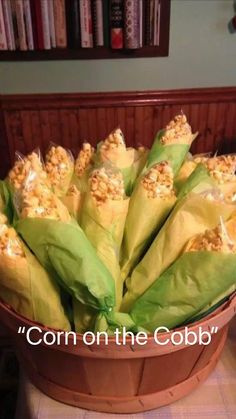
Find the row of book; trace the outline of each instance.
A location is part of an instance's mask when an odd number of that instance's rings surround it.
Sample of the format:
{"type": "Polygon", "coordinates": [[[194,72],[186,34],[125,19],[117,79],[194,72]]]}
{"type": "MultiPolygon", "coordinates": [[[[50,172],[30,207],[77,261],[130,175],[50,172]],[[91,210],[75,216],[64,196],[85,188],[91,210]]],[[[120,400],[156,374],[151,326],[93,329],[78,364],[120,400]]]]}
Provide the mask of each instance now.
{"type": "Polygon", "coordinates": [[[158,46],[160,41],[160,28],[161,0],[0,0],[0,50],[23,50],[47,50],[53,48],[83,48],[106,47],[116,49],[137,49],[147,45],[158,46]]]}

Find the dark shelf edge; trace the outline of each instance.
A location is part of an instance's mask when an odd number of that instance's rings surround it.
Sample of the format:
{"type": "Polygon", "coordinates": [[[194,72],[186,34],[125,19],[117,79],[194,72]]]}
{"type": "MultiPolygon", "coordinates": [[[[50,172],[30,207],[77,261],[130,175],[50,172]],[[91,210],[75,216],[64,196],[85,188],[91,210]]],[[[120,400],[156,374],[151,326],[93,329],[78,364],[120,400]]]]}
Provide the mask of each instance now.
{"type": "Polygon", "coordinates": [[[108,48],[78,49],[59,49],[45,50],[23,51],[0,51],[0,61],[18,61],[61,60],[81,60],[104,59],[117,59],[153,57],[163,57],[168,56],[168,48],[165,46],[155,47],[150,46],[134,50],[112,50],[108,48]]]}

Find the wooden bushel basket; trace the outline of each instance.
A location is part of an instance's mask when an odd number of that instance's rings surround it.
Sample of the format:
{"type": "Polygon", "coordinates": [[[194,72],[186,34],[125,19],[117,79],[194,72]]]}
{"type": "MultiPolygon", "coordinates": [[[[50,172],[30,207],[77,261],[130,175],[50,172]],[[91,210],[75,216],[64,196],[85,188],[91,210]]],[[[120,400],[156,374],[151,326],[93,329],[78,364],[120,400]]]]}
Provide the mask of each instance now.
{"type": "MultiPolygon", "coordinates": [[[[19,327],[29,328],[37,325],[17,314],[4,304],[0,302],[0,318],[10,333],[14,342],[20,362],[33,384],[50,397],[67,404],[87,409],[105,412],[122,413],[140,412],[156,408],[173,402],[185,396],[206,379],[217,363],[226,340],[229,322],[236,312],[236,297],[235,295],[212,314],[201,321],[189,326],[188,330],[198,332],[200,325],[203,331],[211,331],[213,327],[218,327],[218,332],[213,334],[210,345],[202,345],[198,343],[192,346],[181,345],[177,346],[170,342],[165,345],[158,345],[153,337],[149,337],[146,345],[131,344],[130,339],[125,346],[118,346],[113,337],[109,338],[109,343],[106,347],[104,340],[98,345],[89,346],[83,343],[82,335],[77,334],[76,346],[71,338],[68,345],[63,344],[48,346],[43,343],[33,347],[27,341],[25,335],[17,334],[19,327]]],[[[30,335],[32,340],[36,341],[51,329],[40,326],[42,334],[36,331],[30,335]]],[[[165,341],[171,337],[171,333],[161,333],[158,341],[165,341]]],[[[185,332],[182,327],[177,331],[185,332]]]]}

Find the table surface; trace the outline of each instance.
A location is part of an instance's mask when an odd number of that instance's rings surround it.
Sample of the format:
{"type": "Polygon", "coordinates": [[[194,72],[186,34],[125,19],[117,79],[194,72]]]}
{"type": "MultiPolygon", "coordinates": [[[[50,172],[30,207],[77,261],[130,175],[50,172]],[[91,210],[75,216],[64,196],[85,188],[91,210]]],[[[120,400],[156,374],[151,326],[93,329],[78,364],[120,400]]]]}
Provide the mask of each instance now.
{"type": "Polygon", "coordinates": [[[17,410],[15,419],[100,419],[104,418],[119,419],[154,419],[158,418],[173,419],[181,419],[198,418],[205,419],[209,418],[222,419],[236,419],[236,315],[230,326],[229,336],[221,357],[215,369],[204,383],[189,395],[182,399],[170,405],[148,412],[136,414],[124,414],[120,415],[107,413],[99,413],[65,405],[55,401],[45,395],[33,386],[22,373],[20,381],[20,386],[18,398],[17,410]]]}

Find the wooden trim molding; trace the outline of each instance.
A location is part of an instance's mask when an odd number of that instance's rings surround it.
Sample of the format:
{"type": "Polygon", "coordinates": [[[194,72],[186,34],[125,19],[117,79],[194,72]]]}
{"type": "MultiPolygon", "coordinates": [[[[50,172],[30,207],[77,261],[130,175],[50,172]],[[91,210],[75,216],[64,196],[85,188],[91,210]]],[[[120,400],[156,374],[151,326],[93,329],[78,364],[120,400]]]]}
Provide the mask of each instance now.
{"type": "Polygon", "coordinates": [[[6,95],[0,95],[0,102],[3,110],[14,110],[18,109],[25,110],[34,108],[37,109],[57,109],[61,107],[68,109],[76,107],[86,108],[101,107],[115,107],[163,105],[195,104],[227,102],[236,102],[236,87],[223,87],[221,88],[199,88],[174,90],[152,91],[111,92],[81,93],[49,94],[28,94],[6,95]]]}
{"type": "Polygon", "coordinates": [[[157,91],[109,92],[91,93],[0,95],[0,174],[5,173],[13,162],[16,149],[24,154],[39,146],[43,153],[47,148],[50,141],[59,143],[77,153],[80,145],[83,141],[89,141],[94,145],[100,140],[106,137],[112,129],[119,125],[124,132],[127,144],[137,146],[143,144],[149,148],[157,131],[165,126],[173,116],[182,110],[187,116],[194,131],[198,131],[199,135],[192,148],[193,153],[213,151],[224,152],[236,152],[236,87],[185,89],[179,90],[157,91]]]}

